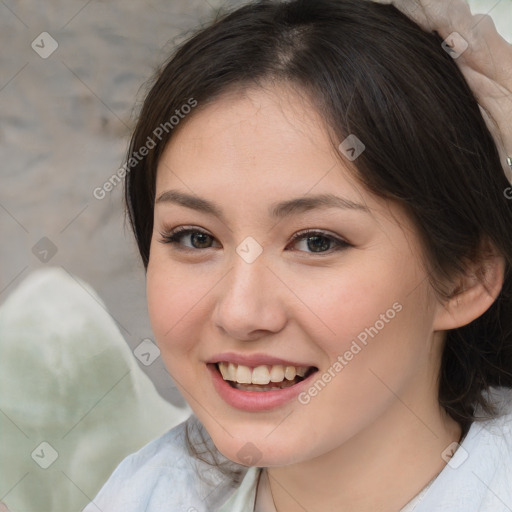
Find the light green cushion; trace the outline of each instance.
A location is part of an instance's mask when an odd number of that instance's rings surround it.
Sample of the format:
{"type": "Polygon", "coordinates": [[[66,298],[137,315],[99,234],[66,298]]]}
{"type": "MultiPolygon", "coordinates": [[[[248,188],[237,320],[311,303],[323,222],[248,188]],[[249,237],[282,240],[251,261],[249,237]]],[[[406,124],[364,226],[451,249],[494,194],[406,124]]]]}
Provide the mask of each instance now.
{"type": "Polygon", "coordinates": [[[0,307],[0,499],[8,505],[11,512],[79,512],[92,499],[119,462],[127,455],[189,417],[190,409],[179,409],[161,398],[135,358],[100,298],[89,286],[58,268],[46,268],[30,274],[0,307]],[[48,468],[44,469],[55,455],[59,455],[48,468]]]}

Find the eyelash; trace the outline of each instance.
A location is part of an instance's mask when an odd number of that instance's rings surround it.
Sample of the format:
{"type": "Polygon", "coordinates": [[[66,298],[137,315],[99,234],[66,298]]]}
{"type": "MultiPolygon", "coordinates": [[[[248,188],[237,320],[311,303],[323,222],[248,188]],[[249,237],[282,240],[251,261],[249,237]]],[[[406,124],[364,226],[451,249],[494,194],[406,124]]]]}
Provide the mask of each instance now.
{"type": "MultiPolygon", "coordinates": [[[[326,251],[319,252],[309,251],[299,251],[321,256],[331,254],[334,252],[346,249],[352,245],[347,242],[322,231],[310,229],[293,234],[290,244],[293,244],[299,240],[310,238],[316,236],[322,237],[329,240],[334,243],[334,248],[329,249],[326,251]]],[[[180,246],[179,240],[184,236],[197,233],[209,236],[213,240],[215,240],[213,236],[206,232],[198,229],[181,226],[167,233],[159,233],[162,236],[161,243],[174,245],[176,249],[187,252],[192,251],[192,252],[210,249],[213,247],[202,248],[204,249],[180,246]]]]}

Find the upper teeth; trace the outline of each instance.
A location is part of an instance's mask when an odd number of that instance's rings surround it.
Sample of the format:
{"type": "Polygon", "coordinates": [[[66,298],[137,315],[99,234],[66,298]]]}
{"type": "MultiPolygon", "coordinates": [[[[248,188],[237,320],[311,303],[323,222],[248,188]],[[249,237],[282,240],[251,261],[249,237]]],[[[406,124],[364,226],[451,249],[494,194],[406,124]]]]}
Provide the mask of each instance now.
{"type": "Polygon", "coordinates": [[[224,380],[234,381],[243,384],[256,384],[265,385],[271,382],[281,382],[285,379],[292,380],[297,376],[303,377],[306,373],[309,367],[299,367],[279,365],[267,366],[269,365],[263,365],[252,368],[242,365],[237,365],[233,363],[219,362],[218,366],[224,380]]]}

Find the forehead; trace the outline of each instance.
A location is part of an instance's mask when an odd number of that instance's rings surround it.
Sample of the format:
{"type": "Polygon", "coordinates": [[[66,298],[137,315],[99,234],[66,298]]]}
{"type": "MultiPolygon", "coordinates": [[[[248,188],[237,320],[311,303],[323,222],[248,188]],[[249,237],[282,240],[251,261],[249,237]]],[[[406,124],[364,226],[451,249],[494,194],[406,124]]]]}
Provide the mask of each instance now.
{"type": "Polygon", "coordinates": [[[159,162],[158,178],[169,178],[169,168],[176,170],[186,170],[189,178],[201,174],[203,179],[218,181],[228,172],[232,178],[244,179],[249,181],[264,180],[268,182],[275,178],[319,178],[335,165],[342,167],[329,138],[328,128],[305,94],[297,91],[286,85],[278,84],[260,88],[229,90],[210,103],[198,106],[173,135],[159,162]]]}
{"type": "Polygon", "coordinates": [[[372,211],[381,210],[390,211],[388,202],[372,194],[363,187],[354,176],[354,164],[339,154],[332,133],[313,103],[304,92],[284,84],[275,84],[271,86],[229,91],[208,104],[198,106],[173,135],[159,161],[156,188],[156,198],[171,188],[231,205],[257,203],[265,207],[284,199],[312,194],[332,194],[341,195],[351,201],[367,205],[372,211]]]}

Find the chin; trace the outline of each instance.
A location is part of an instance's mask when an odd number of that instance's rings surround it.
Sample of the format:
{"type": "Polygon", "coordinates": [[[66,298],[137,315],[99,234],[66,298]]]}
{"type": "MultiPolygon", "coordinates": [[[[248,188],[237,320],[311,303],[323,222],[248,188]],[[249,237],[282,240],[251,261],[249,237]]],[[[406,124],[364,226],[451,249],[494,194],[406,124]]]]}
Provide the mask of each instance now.
{"type": "Polygon", "coordinates": [[[286,466],[304,460],[303,445],[291,442],[289,438],[285,439],[277,436],[271,440],[261,435],[255,436],[247,435],[243,436],[231,437],[223,431],[219,436],[211,436],[216,447],[222,455],[234,462],[245,466],[272,467],[286,466]]]}

